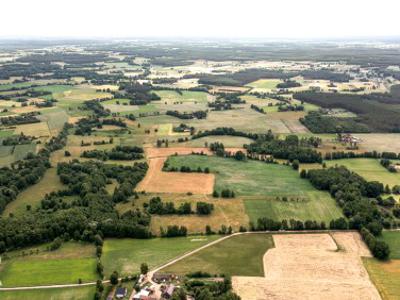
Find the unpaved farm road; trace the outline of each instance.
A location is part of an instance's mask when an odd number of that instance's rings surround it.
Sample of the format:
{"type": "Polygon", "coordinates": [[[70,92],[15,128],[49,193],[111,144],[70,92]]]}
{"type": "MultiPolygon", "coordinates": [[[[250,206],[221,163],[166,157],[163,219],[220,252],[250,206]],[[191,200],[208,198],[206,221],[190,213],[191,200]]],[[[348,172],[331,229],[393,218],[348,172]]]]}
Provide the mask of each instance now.
{"type": "MultiPolygon", "coordinates": [[[[240,232],[225,236],[218,239],[203,246],[192,251],[186,253],[166,263],[151,270],[148,274],[149,281],[153,284],[157,285],[158,284],[152,281],[153,274],[158,271],[177,262],[202,250],[225,240],[234,236],[245,234],[254,234],[265,233],[271,234],[294,233],[298,234],[317,233],[321,233],[344,232],[353,232],[348,230],[344,231],[336,230],[337,231],[327,230],[311,230],[307,231],[266,231],[244,232],[240,232]]],[[[0,291],[16,291],[23,290],[46,289],[59,288],[78,287],[96,285],[96,282],[87,282],[89,283],[75,284],[46,285],[35,286],[17,287],[6,287],[4,288],[0,287],[0,291]]],[[[102,283],[109,283],[111,280],[103,280],[102,283]]]]}

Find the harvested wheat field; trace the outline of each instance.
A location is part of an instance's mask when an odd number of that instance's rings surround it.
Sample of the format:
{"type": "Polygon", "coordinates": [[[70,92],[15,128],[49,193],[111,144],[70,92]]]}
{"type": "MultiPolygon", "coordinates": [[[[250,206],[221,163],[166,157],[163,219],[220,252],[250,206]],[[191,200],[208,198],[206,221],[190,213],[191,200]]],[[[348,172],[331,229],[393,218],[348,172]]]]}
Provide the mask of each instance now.
{"type": "MultiPolygon", "coordinates": [[[[195,194],[210,194],[214,191],[215,174],[194,173],[164,172],[162,170],[164,163],[169,156],[174,155],[188,155],[194,153],[203,153],[207,155],[212,155],[212,152],[208,148],[200,147],[193,148],[185,147],[155,148],[151,147],[145,149],[146,156],[148,160],[149,168],[144,179],[139,184],[136,189],[138,191],[143,191],[155,193],[187,193],[189,192],[195,194]]],[[[241,148],[226,148],[226,151],[231,152],[235,152],[240,150],[245,151],[241,148]]]]}
{"type": "Polygon", "coordinates": [[[159,193],[186,193],[190,192],[194,194],[211,194],[213,191],[215,178],[214,174],[192,173],[168,172],[163,172],[162,168],[167,157],[159,157],[157,158],[153,158],[149,160],[149,168],[144,179],[139,184],[136,189],[140,191],[159,193]]]}
{"type": "Polygon", "coordinates": [[[273,236],[275,248],[268,250],[264,257],[264,267],[265,277],[232,277],[234,291],[244,300],[279,299],[367,299],[381,299],[379,293],[371,282],[367,272],[364,267],[360,256],[370,256],[369,252],[360,239],[358,233],[349,233],[317,234],[279,234],[273,236]]]}

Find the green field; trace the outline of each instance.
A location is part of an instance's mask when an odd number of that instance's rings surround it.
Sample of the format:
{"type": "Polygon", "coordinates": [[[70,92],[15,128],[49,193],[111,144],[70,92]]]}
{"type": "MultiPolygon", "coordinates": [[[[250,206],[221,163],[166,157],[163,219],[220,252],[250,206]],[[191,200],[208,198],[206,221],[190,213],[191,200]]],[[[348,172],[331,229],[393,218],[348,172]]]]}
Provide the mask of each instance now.
{"type": "Polygon", "coordinates": [[[136,239],[106,239],[103,248],[102,262],[104,266],[105,276],[108,277],[114,270],[118,271],[120,275],[124,276],[138,273],[140,268],[140,263],[147,263],[152,268],[160,265],[184,253],[202,246],[220,237],[218,236],[187,236],[189,237],[169,238],[158,238],[142,240],[136,239]]]}
{"type": "Polygon", "coordinates": [[[274,247],[272,236],[267,234],[246,234],[242,235],[234,236],[200,251],[162,270],[164,272],[183,275],[192,272],[200,271],[207,272],[211,274],[221,274],[243,276],[264,276],[263,261],[263,256],[267,250],[274,247]]]}
{"type": "Polygon", "coordinates": [[[29,153],[36,153],[36,146],[38,146],[34,143],[30,143],[32,144],[25,144],[13,146],[0,146],[0,166],[7,166],[14,162],[18,160],[24,159],[27,155],[29,153]]]}
{"type": "Polygon", "coordinates": [[[400,184],[400,173],[392,173],[380,165],[379,159],[359,158],[352,159],[345,159],[326,161],[326,164],[329,166],[342,165],[351,170],[355,172],[369,181],[377,181],[382,183],[386,185],[387,184],[391,187],[400,184]]]}
{"type": "Polygon", "coordinates": [[[295,198],[286,202],[281,199],[279,200],[274,198],[266,199],[245,199],[244,202],[245,208],[250,220],[256,224],[257,219],[264,217],[280,221],[285,219],[287,220],[294,219],[303,221],[310,220],[323,221],[328,225],[332,219],[336,219],[343,216],[339,208],[335,203],[333,199],[329,199],[327,194],[322,196],[320,191],[307,191],[304,201],[299,199],[299,201],[295,198]]]}
{"type": "Polygon", "coordinates": [[[396,300],[400,299],[400,260],[393,260],[386,262],[382,262],[372,258],[363,258],[363,263],[367,270],[372,281],[378,290],[383,300],[396,300]]]}
{"type": "Polygon", "coordinates": [[[49,168],[45,173],[42,179],[37,183],[31,186],[19,193],[16,199],[8,204],[3,212],[3,216],[7,216],[11,213],[16,214],[20,214],[26,211],[26,206],[31,205],[32,209],[39,205],[41,201],[47,193],[54,191],[62,190],[65,187],[61,183],[57,174],[56,168],[49,168]]]}
{"type": "Polygon", "coordinates": [[[18,291],[0,291],[0,299],[5,300],[27,300],[25,299],[34,300],[86,300],[94,298],[95,288],[92,286],[84,286],[82,287],[67,288],[45,289],[36,290],[18,291]]]}
{"type": "Polygon", "coordinates": [[[60,249],[51,252],[47,251],[40,251],[37,255],[34,250],[32,255],[27,255],[31,251],[27,250],[23,251],[26,255],[14,256],[11,259],[3,260],[0,266],[0,280],[5,288],[6,287],[44,285],[59,284],[78,283],[78,278],[85,282],[94,281],[98,279],[96,271],[96,262],[94,246],[80,243],[70,242],[62,245],[60,249]]]}
{"type": "Polygon", "coordinates": [[[391,251],[390,256],[391,259],[400,259],[400,231],[382,231],[382,236],[378,238],[386,242],[389,246],[391,251]]]}
{"type": "Polygon", "coordinates": [[[202,103],[207,102],[207,94],[203,92],[193,91],[182,91],[182,95],[174,91],[168,90],[162,90],[154,92],[160,97],[162,102],[166,102],[170,104],[174,102],[198,102],[202,103]]]}
{"type": "MultiPolygon", "coordinates": [[[[238,196],[291,196],[304,197],[306,192],[316,191],[308,181],[300,178],[298,173],[290,167],[278,164],[268,164],[252,160],[244,161],[238,161],[233,159],[216,157],[217,156],[183,155],[181,156],[173,156],[169,157],[168,162],[171,167],[189,166],[193,169],[208,167],[212,173],[216,174],[216,184],[215,189],[218,191],[227,188],[234,190],[238,196]]],[[[325,194],[321,192],[321,196],[325,194]]]]}
{"type": "Polygon", "coordinates": [[[66,122],[68,122],[68,117],[67,113],[63,110],[59,109],[55,108],[57,109],[47,110],[49,111],[44,111],[41,117],[43,120],[47,121],[48,126],[50,131],[59,130],[61,130],[66,122]]]}
{"type": "Polygon", "coordinates": [[[278,220],[294,218],[302,220],[308,220],[308,219],[328,222],[332,219],[342,217],[341,211],[329,194],[325,192],[316,190],[308,181],[300,178],[298,172],[287,166],[276,164],[270,164],[254,161],[239,162],[233,159],[192,155],[186,156],[173,156],[169,157],[168,162],[171,167],[189,166],[193,169],[208,167],[213,174],[214,172],[216,177],[215,188],[218,192],[225,188],[233,189],[238,197],[243,197],[246,211],[249,216],[250,220],[255,221],[260,217],[268,217],[278,220]],[[283,196],[288,197],[290,201],[277,200],[274,198],[283,196]]]}
{"type": "Polygon", "coordinates": [[[14,131],[15,130],[7,130],[1,129],[0,132],[0,138],[8,137],[13,135],[14,131]]]}

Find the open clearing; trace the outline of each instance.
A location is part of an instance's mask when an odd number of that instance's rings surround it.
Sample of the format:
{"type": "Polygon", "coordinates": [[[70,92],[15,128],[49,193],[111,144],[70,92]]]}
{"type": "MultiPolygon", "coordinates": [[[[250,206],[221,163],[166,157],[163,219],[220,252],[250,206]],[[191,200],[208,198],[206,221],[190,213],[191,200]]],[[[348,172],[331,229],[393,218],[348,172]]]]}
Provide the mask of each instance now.
{"type": "Polygon", "coordinates": [[[384,185],[388,184],[391,188],[392,186],[400,184],[400,173],[394,173],[390,172],[385,168],[381,165],[378,159],[360,158],[356,158],[352,159],[346,159],[334,160],[326,161],[327,166],[342,165],[358,174],[364,178],[369,181],[377,181],[383,183],[384,185]]]}
{"type": "Polygon", "coordinates": [[[43,199],[45,195],[53,191],[63,190],[63,184],[61,183],[57,174],[57,170],[54,167],[47,170],[42,179],[38,183],[31,186],[19,193],[16,199],[8,204],[3,212],[3,216],[8,216],[10,213],[17,214],[23,213],[26,209],[26,205],[31,205],[32,209],[39,205],[41,200],[43,199]]]}
{"type": "Polygon", "coordinates": [[[133,199],[132,202],[118,204],[117,208],[120,213],[137,208],[143,209],[143,203],[148,203],[150,198],[158,196],[165,202],[173,202],[177,208],[182,202],[189,202],[192,206],[192,210],[195,210],[196,205],[195,203],[200,201],[214,204],[214,210],[210,215],[200,216],[196,214],[186,215],[152,215],[151,222],[151,229],[153,233],[160,234],[160,227],[165,228],[170,225],[174,225],[185,226],[189,233],[201,233],[205,231],[205,226],[208,225],[216,232],[220,229],[221,225],[231,226],[236,231],[238,231],[240,226],[248,227],[249,221],[246,213],[243,199],[237,199],[237,198],[228,200],[224,199],[218,199],[205,195],[162,194],[147,194],[145,195],[140,195],[138,199],[133,199]],[[131,207],[133,203],[135,207],[131,207]]]}
{"type": "MultiPolygon", "coordinates": [[[[298,172],[287,166],[276,164],[270,164],[254,161],[239,162],[233,159],[210,156],[189,155],[187,156],[170,156],[168,162],[171,167],[189,166],[193,169],[209,167],[211,173],[215,174],[215,190],[219,191],[228,188],[234,191],[237,197],[242,199],[250,220],[256,222],[259,217],[266,217],[281,221],[284,219],[315,220],[328,222],[333,219],[340,218],[342,214],[340,209],[328,193],[316,190],[308,181],[300,178],[298,172]],[[287,197],[289,201],[282,201],[283,196],[287,197]]],[[[167,174],[191,175],[194,173],[163,172],[167,174]]],[[[200,175],[210,175],[208,174],[197,174],[200,175]]]]}
{"type": "Polygon", "coordinates": [[[274,247],[272,236],[267,234],[244,234],[231,237],[196,253],[161,270],[162,273],[166,272],[180,275],[184,275],[189,273],[198,271],[207,272],[213,275],[223,274],[228,275],[253,276],[263,276],[264,272],[262,262],[262,258],[267,250],[274,247]]]}
{"type": "Polygon", "coordinates": [[[355,134],[355,136],[360,138],[362,141],[360,144],[360,149],[367,151],[389,152],[393,152],[400,153],[400,133],[370,133],[368,134],[355,134]]]}
{"type": "MultiPolygon", "coordinates": [[[[226,187],[235,191],[237,195],[254,196],[284,196],[305,197],[305,192],[310,191],[316,191],[308,181],[300,178],[299,174],[290,167],[278,164],[269,164],[257,161],[250,160],[244,161],[238,161],[232,158],[222,158],[214,156],[188,155],[169,156],[168,162],[171,167],[176,167],[187,166],[193,169],[209,167],[210,173],[214,173],[216,177],[216,190],[220,191],[226,187]]],[[[321,192],[319,196],[329,195],[321,192]]]]}
{"type": "Polygon", "coordinates": [[[332,237],[328,234],[281,234],[273,235],[275,247],[267,251],[264,257],[264,265],[265,277],[232,277],[233,289],[243,300],[282,299],[298,299],[300,294],[303,299],[380,299],[379,293],[369,279],[368,274],[364,267],[360,256],[370,256],[368,250],[361,241],[358,233],[333,233],[332,237]],[[337,251],[337,242],[345,251],[337,251]]]}
{"type": "Polygon", "coordinates": [[[391,259],[400,259],[400,231],[383,231],[381,236],[377,238],[380,239],[386,242],[389,246],[391,251],[390,256],[391,259]]]}
{"type": "Polygon", "coordinates": [[[92,286],[82,286],[84,287],[65,288],[47,289],[20,291],[0,291],[0,296],[2,300],[27,300],[25,299],[34,300],[44,300],[42,299],[51,300],[86,300],[94,298],[95,288],[92,286]]]}
{"type": "Polygon", "coordinates": [[[203,92],[191,91],[182,91],[182,94],[175,92],[177,91],[167,90],[162,90],[154,92],[161,98],[161,102],[167,102],[167,104],[172,104],[176,102],[198,102],[203,103],[207,102],[207,94],[203,92]]]}
{"type": "Polygon", "coordinates": [[[14,134],[18,135],[22,133],[29,136],[42,137],[50,136],[49,126],[48,126],[47,122],[37,122],[39,123],[25,124],[16,126],[16,128],[14,134]]]}
{"type": "Polygon", "coordinates": [[[372,258],[364,258],[363,261],[372,281],[375,285],[384,300],[398,300],[400,293],[400,260],[391,260],[387,262],[381,262],[376,259],[372,258]]]}
{"type": "Polygon", "coordinates": [[[104,266],[105,275],[107,279],[114,270],[118,271],[120,276],[131,275],[139,272],[141,263],[147,263],[151,269],[165,263],[176,257],[202,246],[220,237],[216,236],[193,236],[173,238],[136,239],[106,239],[103,248],[103,254],[101,259],[104,266]]]}
{"type": "Polygon", "coordinates": [[[329,199],[329,195],[322,195],[325,197],[321,197],[321,191],[308,191],[306,194],[306,199],[297,201],[297,198],[291,198],[287,201],[283,201],[281,198],[277,199],[273,197],[265,199],[266,198],[253,199],[249,198],[243,200],[246,210],[246,212],[252,222],[256,223],[258,219],[264,217],[278,221],[294,219],[304,221],[308,220],[323,221],[328,225],[332,219],[336,219],[343,216],[340,210],[333,199],[329,199]]]}
{"type": "MultiPolygon", "coordinates": [[[[0,280],[4,287],[29,286],[59,284],[78,283],[78,278],[84,282],[95,281],[98,277],[96,269],[95,246],[72,242],[62,244],[60,249],[51,252],[47,251],[42,251],[37,254],[33,251],[34,254],[16,257],[7,260],[3,260],[0,266],[0,280]]],[[[31,253],[27,249],[24,253],[31,253]]]]}
{"type": "Polygon", "coordinates": [[[214,186],[214,174],[193,173],[163,172],[162,169],[165,161],[169,155],[180,154],[188,154],[193,152],[199,152],[210,153],[206,148],[146,148],[146,155],[149,161],[149,168],[144,179],[137,186],[136,190],[157,193],[186,193],[190,192],[194,194],[211,194],[214,186]]]}

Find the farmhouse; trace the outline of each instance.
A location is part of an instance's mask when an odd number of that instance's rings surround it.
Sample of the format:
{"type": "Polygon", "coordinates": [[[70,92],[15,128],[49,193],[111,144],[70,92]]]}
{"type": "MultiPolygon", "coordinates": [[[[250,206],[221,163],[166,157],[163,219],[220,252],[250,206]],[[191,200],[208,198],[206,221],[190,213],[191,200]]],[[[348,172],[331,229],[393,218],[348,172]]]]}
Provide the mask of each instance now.
{"type": "Polygon", "coordinates": [[[137,300],[148,299],[150,294],[151,294],[151,291],[146,289],[143,289],[141,290],[133,296],[133,299],[137,300]]]}
{"type": "Polygon", "coordinates": [[[162,295],[165,299],[170,299],[172,296],[175,289],[175,286],[173,285],[169,285],[164,291],[162,295]]]}
{"type": "Polygon", "coordinates": [[[125,297],[127,294],[127,288],[123,287],[118,287],[116,291],[115,296],[117,299],[121,299],[125,297]]]}
{"type": "Polygon", "coordinates": [[[177,279],[177,276],[173,275],[174,274],[162,273],[157,273],[153,275],[153,276],[152,280],[158,283],[163,283],[172,281],[173,279],[177,279]]]}

